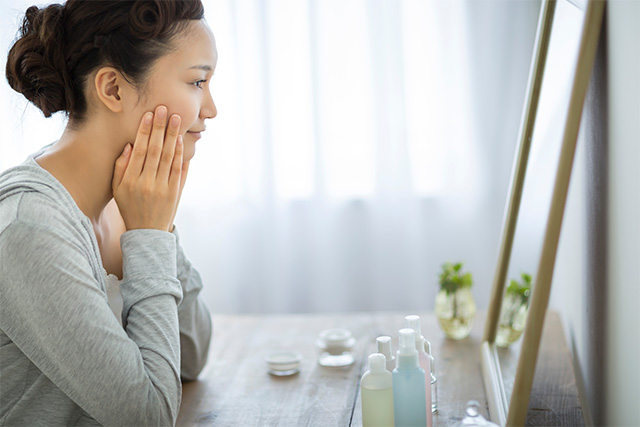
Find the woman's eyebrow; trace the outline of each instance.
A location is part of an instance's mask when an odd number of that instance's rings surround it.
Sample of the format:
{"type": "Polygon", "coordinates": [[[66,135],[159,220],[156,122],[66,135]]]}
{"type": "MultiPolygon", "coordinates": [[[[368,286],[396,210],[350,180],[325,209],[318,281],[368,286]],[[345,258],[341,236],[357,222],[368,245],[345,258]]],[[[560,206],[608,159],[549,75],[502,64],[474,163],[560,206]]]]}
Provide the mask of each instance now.
{"type": "Polygon", "coordinates": [[[210,70],[211,72],[212,68],[210,65],[206,65],[202,64],[204,65],[195,65],[188,68],[191,69],[198,69],[209,72],[210,70]]]}

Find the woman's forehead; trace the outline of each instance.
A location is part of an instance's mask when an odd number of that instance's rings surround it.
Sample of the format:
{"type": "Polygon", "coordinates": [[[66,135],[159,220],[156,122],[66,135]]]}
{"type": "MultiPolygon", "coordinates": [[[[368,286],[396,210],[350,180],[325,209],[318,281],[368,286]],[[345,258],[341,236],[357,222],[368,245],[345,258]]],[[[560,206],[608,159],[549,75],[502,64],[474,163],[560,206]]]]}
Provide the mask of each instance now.
{"type": "Polygon", "coordinates": [[[217,58],[217,52],[214,34],[206,21],[203,19],[190,22],[177,38],[176,42],[178,46],[178,50],[187,54],[196,56],[200,56],[214,63],[208,65],[214,65],[217,58]]]}
{"type": "Polygon", "coordinates": [[[173,41],[174,47],[169,53],[158,60],[157,66],[164,68],[168,67],[173,69],[182,70],[196,68],[205,70],[208,69],[214,70],[217,62],[217,52],[214,35],[205,20],[197,20],[189,23],[187,27],[177,35],[173,41]]]}

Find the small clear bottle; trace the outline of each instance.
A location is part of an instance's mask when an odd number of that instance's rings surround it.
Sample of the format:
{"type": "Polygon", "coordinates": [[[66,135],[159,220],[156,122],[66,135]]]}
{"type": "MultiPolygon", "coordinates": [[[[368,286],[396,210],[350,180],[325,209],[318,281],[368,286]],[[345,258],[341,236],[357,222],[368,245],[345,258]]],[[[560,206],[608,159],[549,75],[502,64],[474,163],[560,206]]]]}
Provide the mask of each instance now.
{"type": "Polygon", "coordinates": [[[374,353],[369,356],[369,370],[364,373],[361,380],[361,389],[362,417],[363,427],[394,426],[394,416],[392,378],[392,374],[386,368],[386,359],[382,353],[374,353]]]}
{"type": "Polygon", "coordinates": [[[376,340],[377,348],[377,352],[383,354],[386,359],[386,369],[391,372],[395,367],[395,358],[391,350],[391,337],[387,336],[379,336],[376,340]]]}
{"type": "Polygon", "coordinates": [[[427,414],[427,427],[432,427],[432,406],[431,385],[430,381],[431,375],[431,359],[425,350],[425,341],[424,337],[421,333],[421,326],[420,317],[416,315],[410,315],[405,317],[405,327],[414,330],[415,334],[415,347],[418,352],[419,365],[425,372],[425,391],[427,414]]]}
{"type": "Polygon", "coordinates": [[[425,347],[425,351],[430,359],[430,373],[431,395],[431,410],[433,414],[437,412],[438,401],[437,382],[437,378],[435,374],[435,360],[432,354],[430,341],[426,340],[424,342],[425,347]]]}
{"type": "Polygon", "coordinates": [[[415,332],[411,329],[400,329],[399,349],[396,358],[396,367],[392,373],[393,381],[394,421],[396,426],[406,426],[427,427],[425,372],[418,364],[418,352],[415,347],[415,332]]]}

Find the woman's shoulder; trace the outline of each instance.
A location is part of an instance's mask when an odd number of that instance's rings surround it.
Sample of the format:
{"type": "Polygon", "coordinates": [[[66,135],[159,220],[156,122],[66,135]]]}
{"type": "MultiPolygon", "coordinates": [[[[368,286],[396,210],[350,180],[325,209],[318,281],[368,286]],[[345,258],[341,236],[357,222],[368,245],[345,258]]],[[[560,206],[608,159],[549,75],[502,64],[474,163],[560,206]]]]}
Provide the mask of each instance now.
{"type": "Polygon", "coordinates": [[[19,270],[31,264],[31,274],[47,275],[52,273],[58,264],[72,265],[98,278],[100,271],[100,266],[96,249],[90,233],[90,225],[84,225],[66,211],[64,207],[47,195],[36,191],[25,191],[13,194],[10,198],[0,201],[0,255],[4,274],[11,277],[19,270]]]}
{"type": "Polygon", "coordinates": [[[82,215],[70,196],[54,178],[36,165],[26,162],[0,174],[0,237],[10,225],[25,227],[33,227],[41,229],[48,229],[65,234],[74,235],[86,228],[87,224],[82,223],[89,220],[82,215]]]}

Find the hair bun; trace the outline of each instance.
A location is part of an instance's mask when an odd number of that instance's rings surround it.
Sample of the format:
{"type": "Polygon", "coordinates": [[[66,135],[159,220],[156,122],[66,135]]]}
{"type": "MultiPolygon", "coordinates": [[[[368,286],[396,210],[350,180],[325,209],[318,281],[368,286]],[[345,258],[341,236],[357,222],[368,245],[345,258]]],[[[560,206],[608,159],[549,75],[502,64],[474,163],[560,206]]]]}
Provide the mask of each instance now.
{"type": "Polygon", "coordinates": [[[163,5],[159,3],[171,3],[169,2],[145,1],[137,1],[132,7],[129,14],[129,25],[133,36],[143,40],[153,39],[158,35],[164,26],[162,22],[163,16],[163,5]]]}
{"type": "Polygon", "coordinates": [[[142,0],[133,3],[129,15],[129,26],[131,30],[131,35],[137,38],[144,40],[154,39],[163,36],[167,36],[166,30],[176,18],[180,19],[193,19],[193,15],[198,16],[198,19],[202,18],[204,11],[200,2],[191,0],[142,0]]]}
{"type": "Polygon", "coordinates": [[[9,83],[12,88],[23,95],[43,112],[46,118],[58,111],[65,110],[69,102],[67,90],[68,73],[63,52],[65,35],[64,22],[64,5],[53,4],[41,9],[33,5],[27,9],[20,30],[20,36],[9,52],[6,69],[6,76],[9,83]]]}

